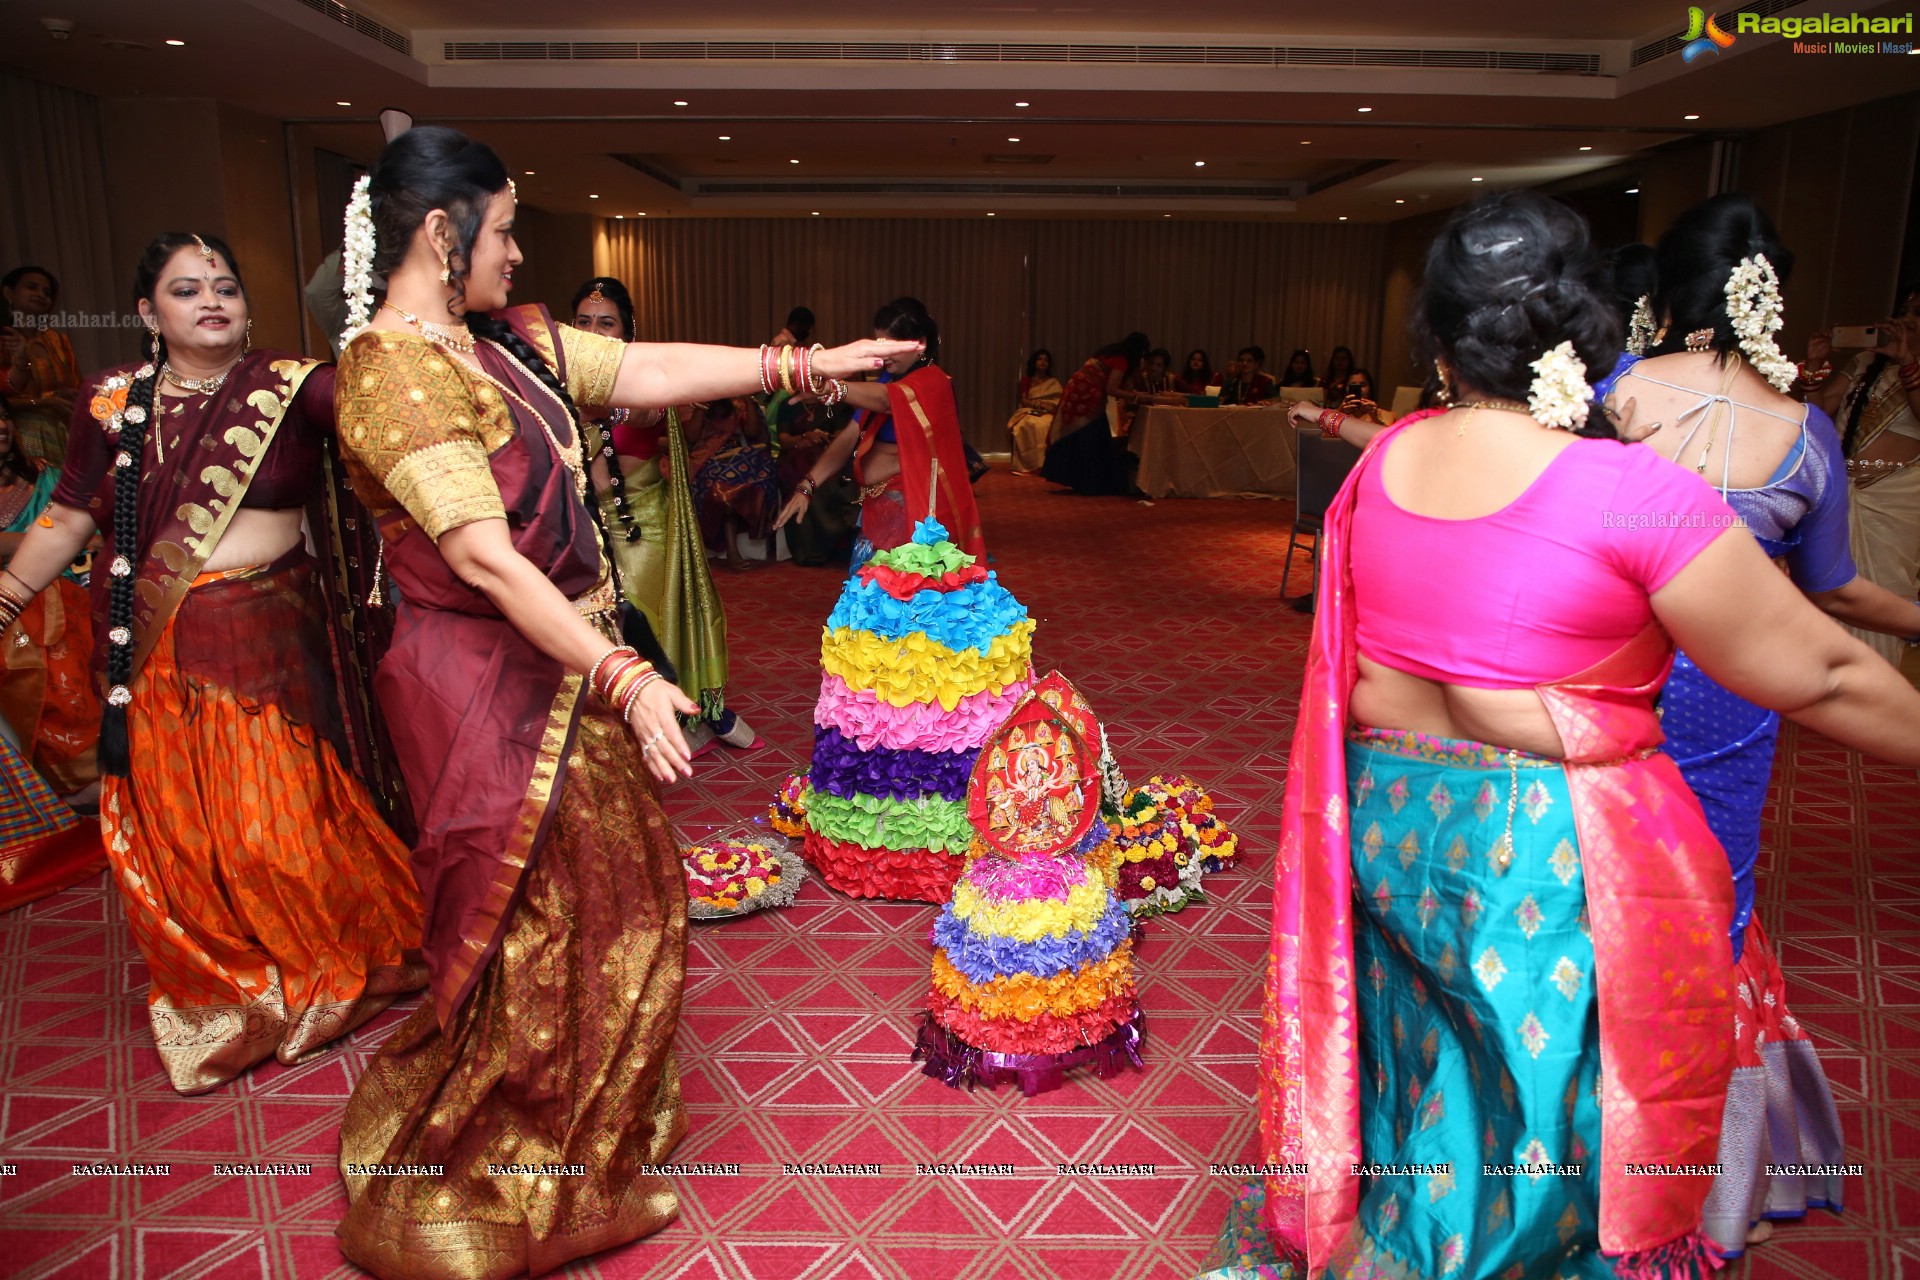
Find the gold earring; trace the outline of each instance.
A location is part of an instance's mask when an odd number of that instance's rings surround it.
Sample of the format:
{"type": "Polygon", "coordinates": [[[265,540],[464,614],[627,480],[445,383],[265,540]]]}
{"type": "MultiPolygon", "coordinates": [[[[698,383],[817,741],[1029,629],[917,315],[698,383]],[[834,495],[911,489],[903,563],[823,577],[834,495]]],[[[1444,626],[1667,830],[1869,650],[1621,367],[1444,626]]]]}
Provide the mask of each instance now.
{"type": "Polygon", "coordinates": [[[444,286],[451,284],[452,275],[450,265],[450,255],[443,252],[441,256],[442,268],[439,277],[440,283],[444,286]]]}
{"type": "Polygon", "coordinates": [[[1439,383],[1438,392],[1439,397],[1443,403],[1451,404],[1454,397],[1454,392],[1451,380],[1450,371],[1441,360],[1435,359],[1435,372],[1439,383]]]}
{"type": "Polygon", "coordinates": [[[250,353],[251,349],[251,339],[252,321],[250,316],[246,324],[242,357],[250,353]]]}

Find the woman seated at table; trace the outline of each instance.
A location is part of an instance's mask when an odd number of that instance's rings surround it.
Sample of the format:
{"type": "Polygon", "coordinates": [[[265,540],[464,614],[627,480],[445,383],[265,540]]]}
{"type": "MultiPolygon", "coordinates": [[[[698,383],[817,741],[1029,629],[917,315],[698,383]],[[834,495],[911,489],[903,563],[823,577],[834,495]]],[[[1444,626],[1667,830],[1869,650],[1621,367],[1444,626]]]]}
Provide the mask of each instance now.
{"type": "Polygon", "coordinates": [[[1129,397],[1123,410],[1123,435],[1128,434],[1141,407],[1157,404],[1185,404],[1185,396],[1175,391],[1170,371],[1171,355],[1164,349],[1155,349],[1149,352],[1141,366],[1126,379],[1122,389],[1129,397]]]}
{"type": "Polygon", "coordinates": [[[1125,380],[1150,351],[1151,343],[1143,333],[1133,332],[1121,341],[1099,348],[1068,380],[1054,418],[1041,476],[1085,494],[1124,494],[1132,491],[1132,458],[1109,425],[1106,408],[1110,398],[1129,403],[1135,393],[1125,390],[1125,380]]]}
{"type": "Polygon", "coordinates": [[[1209,353],[1203,349],[1195,349],[1189,353],[1182,372],[1174,379],[1174,390],[1186,395],[1208,395],[1208,389],[1218,385],[1209,353]]]}
{"type": "Polygon", "coordinates": [[[1315,387],[1319,384],[1314,371],[1310,354],[1306,349],[1296,349],[1289,358],[1287,366],[1279,380],[1278,385],[1283,388],[1294,387],[1315,387]]]}
{"type": "Polygon", "coordinates": [[[723,553],[728,567],[740,571],[755,566],[740,554],[739,535],[763,541],[770,535],[780,504],[776,465],[769,447],[767,428],[758,406],[743,398],[725,398],[708,403],[695,414],[699,421],[691,426],[690,464],[693,491],[702,534],[709,551],[723,553]]]}
{"type": "Polygon", "coordinates": [[[1335,347],[1330,355],[1326,373],[1320,383],[1323,393],[1323,404],[1338,404],[1347,397],[1346,385],[1356,370],[1356,361],[1350,348],[1344,345],[1335,347]]]}
{"type": "Polygon", "coordinates": [[[1248,406],[1264,404],[1276,398],[1278,390],[1273,378],[1262,371],[1264,352],[1259,346],[1250,346],[1240,350],[1231,376],[1222,383],[1220,398],[1222,404],[1248,406]]]}
{"type": "Polygon", "coordinates": [[[1012,445],[1013,470],[1018,473],[1030,473],[1038,470],[1044,463],[1049,432],[1064,389],[1063,385],[1054,373],[1051,352],[1045,348],[1035,350],[1030,357],[1026,372],[1019,384],[1019,407],[1007,423],[1012,445]]]}

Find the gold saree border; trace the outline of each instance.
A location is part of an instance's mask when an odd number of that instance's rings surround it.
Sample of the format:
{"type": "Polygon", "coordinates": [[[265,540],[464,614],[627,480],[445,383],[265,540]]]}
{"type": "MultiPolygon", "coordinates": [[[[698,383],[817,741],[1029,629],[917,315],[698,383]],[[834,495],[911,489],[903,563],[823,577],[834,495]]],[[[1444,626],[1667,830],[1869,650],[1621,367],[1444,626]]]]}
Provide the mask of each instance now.
{"type": "Polygon", "coordinates": [[[241,506],[256,471],[307,377],[321,364],[316,359],[273,360],[268,367],[285,382],[274,390],[258,389],[245,402],[263,415],[251,429],[237,424],[229,427],[222,438],[237,448],[242,457],[232,468],[209,466],[202,471],[201,481],[220,496],[207,499],[212,511],[185,500],[175,514],[186,521],[200,536],[188,538],[185,550],[165,541],[152,548],[148,561],[156,556],[167,564],[168,572],[156,583],[141,584],[155,588],[159,598],[143,628],[131,667],[137,676],[174,613],[241,506]]]}

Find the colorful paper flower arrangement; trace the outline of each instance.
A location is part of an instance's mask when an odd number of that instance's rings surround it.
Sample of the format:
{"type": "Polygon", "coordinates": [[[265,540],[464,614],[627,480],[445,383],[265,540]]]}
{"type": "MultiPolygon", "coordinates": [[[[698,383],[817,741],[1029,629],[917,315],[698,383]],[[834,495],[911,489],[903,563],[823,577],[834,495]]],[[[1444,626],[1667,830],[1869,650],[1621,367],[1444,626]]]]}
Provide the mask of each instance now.
{"type": "Polygon", "coordinates": [[[689,916],[694,919],[716,919],[736,916],[764,908],[792,904],[805,874],[801,861],[781,836],[764,833],[747,824],[706,837],[681,849],[689,897],[689,916]]]}

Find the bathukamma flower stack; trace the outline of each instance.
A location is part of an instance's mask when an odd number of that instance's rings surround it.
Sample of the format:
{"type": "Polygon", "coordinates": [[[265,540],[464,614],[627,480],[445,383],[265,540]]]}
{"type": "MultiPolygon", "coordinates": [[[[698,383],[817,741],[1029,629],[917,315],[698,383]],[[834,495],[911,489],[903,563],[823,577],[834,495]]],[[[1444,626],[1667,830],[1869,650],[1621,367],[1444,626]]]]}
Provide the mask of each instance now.
{"type": "Polygon", "coordinates": [[[947,902],[974,834],[965,805],[967,780],[982,745],[1028,687],[1033,621],[993,574],[948,540],[946,530],[931,518],[918,523],[911,542],[877,554],[849,579],[824,631],[822,688],[815,710],[815,746],[806,791],[781,802],[789,814],[805,813],[804,854],[831,887],[853,896],[947,902]]]}
{"type": "Polygon", "coordinates": [[[1128,1064],[1140,1066],[1141,1017],[1135,994],[1130,915],[1111,890],[1107,827],[1099,820],[1101,729],[1072,684],[1055,672],[1035,685],[979,754],[968,788],[968,811],[980,836],[935,927],[929,1010],[915,1052],[927,1074],[955,1086],[1017,1081],[1028,1096],[1059,1086],[1070,1068],[1088,1064],[1106,1077],[1128,1064]]]}
{"type": "Polygon", "coordinates": [[[1126,792],[1116,814],[1105,816],[1112,837],[1118,870],[1117,892],[1135,917],[1174,912],[1203,897],[1201,878],[1228,866],[1238,854],[1237,837],[1214,815],[1212,797],[1189,778],[1176,775],[1155,778],[1126,792]]]}

